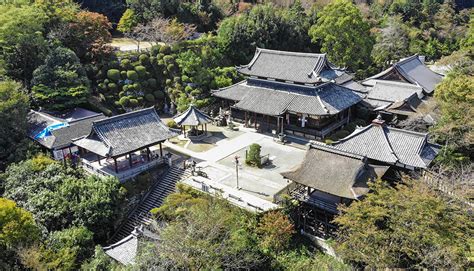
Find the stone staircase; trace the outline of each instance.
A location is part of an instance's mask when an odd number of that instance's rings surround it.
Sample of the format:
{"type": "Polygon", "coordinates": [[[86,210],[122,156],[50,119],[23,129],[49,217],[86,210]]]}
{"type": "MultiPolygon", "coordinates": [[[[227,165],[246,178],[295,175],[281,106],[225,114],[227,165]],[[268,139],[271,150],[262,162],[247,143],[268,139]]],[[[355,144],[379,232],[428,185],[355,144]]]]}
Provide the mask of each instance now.
{"type": "Polygon", "coordinates": [[[191,171],[172,166],[163,174],[159,177],[160,179],[151,188],[140,202],[135,210],[131,212],[131,213],[123,224],[119,228],[111,238],[109,243],[115,243],[121,240],[130,234],[136,226],[151,224],[152,220],[150,211],[153,209],[161,206],[165,198],[176,190],[176,184],[180,181],[185,179],[191,176],[191,171]]]}

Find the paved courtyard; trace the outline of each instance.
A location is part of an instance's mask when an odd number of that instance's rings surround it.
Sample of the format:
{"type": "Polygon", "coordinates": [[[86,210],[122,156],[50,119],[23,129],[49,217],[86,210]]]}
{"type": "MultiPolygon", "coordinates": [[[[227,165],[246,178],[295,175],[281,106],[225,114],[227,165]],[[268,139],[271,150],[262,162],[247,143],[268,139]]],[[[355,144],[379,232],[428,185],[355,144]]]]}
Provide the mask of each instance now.
{"type": "Polygon", "coordinates": [[[201,161],[198,165],[207,175],[209,179],[220,184],[235,188],[237,187],[235,156],[239,156],[239,185],[240,191],[256,196],[269,201],[273,201],[275,195],[288,185],[288,181],[283,178],[279,173],[290,170],[297,166],[303,161],[305,153],[305,149],[303,145],[291,144],[293,145],[285,145],[275,142],[272,137],[262,134],[254,132],[250,129],[245,129],[240,134],[232,137],[226,137],[220,140],[213,142],[214,147],[204,152],[196,152],[168,142],[166,146],[176,152],[182,153],[194,158],[197,162],[201,161]],[[249,146],[254,143],[261,145],[261,155],[268,155],[271,160],[261,168],[256,168],[245,165],[245,153],[249,146]]]}

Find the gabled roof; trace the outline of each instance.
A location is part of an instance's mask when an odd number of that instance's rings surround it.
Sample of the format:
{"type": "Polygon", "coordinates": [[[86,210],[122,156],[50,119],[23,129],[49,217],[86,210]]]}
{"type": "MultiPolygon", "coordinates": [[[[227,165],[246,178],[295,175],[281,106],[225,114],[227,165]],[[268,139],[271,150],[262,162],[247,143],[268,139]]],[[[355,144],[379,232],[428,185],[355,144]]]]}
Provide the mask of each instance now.
{"type": "Polygon", "coordinates": [[[257,77],[269,78],[287,81],[312,84],[331,80],[340,76],[345,73],[340,69],[336,68],[333,64],[328,61],[326,54],[305,53],[282,51],[257,48],[254,56],[250,63],[236,68],[241,74],[257,77]]]}
{"type": "Polygon", "coordinates": [[[370,191],[366,183],[372,181],[384,174],[388,167],[377,168],[366,163],[365,157],[341,151],[321,143],[314,143],[307,152],[302,164],[296,169],[292,171],[281,173],[284,177],[302,185],[316,189],[323,192],[345,198],[356,199],[370,191]]]}
{"type": "Polygon", "coordinates": [[[333,115],[338,113],[361,101],[362,98],[351,90],[333,83],[327,83],[317,86],[306,86],[281,82],[257,79],[248,79],[237,84],[212,93],[216,97],[238,101],[233,107],[243,110],[260,114],[276,116],[288,111],[305,114],[314,115],[333,115]]]}
{"type": "Polygon", "coordinates": [[[158,236],[146,229],[141,225],[133,230],[130,235],[127,236],[118,242],[106,247],[103,247],[104,252],[109,256],[118,262],[124,265],[130,265],[135,263],[135,259],[138,253],[142,238],[150,241],[154,240],[158,240],[158,236]]]}
{"type": "Polygon", "coordinates": [[[433,92],[437,84],[441,82],[443,76],[432,71],[422,63],[417,54],[412,56],[404,59],[394,64],[389,68],[384,71],[369,78],[372,79],[393,80],[394,73],[402,77],[407,82],[421,86],[425,92],[429,94],[433,92]]]}
{"type": "Polygon", "coordinates": [[[103,120],[95,121],[92,127],[92,132],[86,137],[74,141],[74,144],[105,157],[108,156],[118,156],[131,152],[159,143],[177,135],[168,129],[161,121],[158,115],[153,107],[144,109],[111,117],[103,120]]]}
{"type": "MultiPolygon", "coordinates": [[[[81,137],[88,135],[91,132],[92,122],[106,118],[103,114],[87,111],[94,114],[80,115],[74,114],[75,118],[70,117],[66,119],[56,117],[43,112],[35,111],[31,110],[28,115],[28,121],[29,129],[28,133],[29,137],[33,139],[48,149],[54,149],[66,147],[72,144],[72,140],[81,137]],[[36,137],[39,133],[50,127],[62,123],[66,124],[57,129],[51,129],[47,135],[43,137],[36,137]]],[[[75,110],[72,112],[78,112],[80,111],[75,110]]]]}
{"type": "Polygon", "coordinates": [[[182,113],[178,115],[173,118],[174,120],[178,125],[195,126],[206,124],[212,122],[212,118],[195,108],[194,105],[190,105],[188,109],[182,113]]]}
{"type": "Polygon", "coordinates": [[[427,134],[415,132],[389,127],[384,124],[377,124],[373,123],[365,127],[358,128],[350,135],[332,144],[334,148],[351,153],[361,155],[373,160],[395,165],[398,164],[416,168],[427,168],[436,155],[439,146],[434,145],[427,143],[427,134]],[[427,148],[434,151],[428,152],[427,148]]]}
{"type": "Polygon", "coordinates": [[[396,102],[405,101],[409,99],[415,95],[419,98],[423,98],[423,90],[421,87],[411,84],[400,82],[379,80],[375,80],[374,85],[369,91],[367,98],[372,99],[392,102],[396,102]]]}

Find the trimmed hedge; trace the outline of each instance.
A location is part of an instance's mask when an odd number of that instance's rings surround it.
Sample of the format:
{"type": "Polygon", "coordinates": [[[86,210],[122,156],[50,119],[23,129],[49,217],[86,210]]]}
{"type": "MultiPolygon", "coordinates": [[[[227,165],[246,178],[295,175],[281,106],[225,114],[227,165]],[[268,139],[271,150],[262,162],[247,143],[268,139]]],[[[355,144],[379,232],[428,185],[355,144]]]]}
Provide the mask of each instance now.
{"type": "Polygon", "coordinates": [[[146,76],[146,72],[147,72],[145,67],[140,65],[135,67],[135,71],[136,71],[139,77],[139,78],[144,79],[145,79],[147,75],[146,76]]]}
{"type": "Polygon", "coordinates": [[[155,100],[155,98],[153,94],[147,94],[146,93],[145,98],[148,102],[154,102],[155,100]]]}
{"type": "Polygon", "coordinates": [[[107,71],[107,78],[108,78],[113,81],[116,82],[117,82],[121,79],[120,76],[120,71],[116,69],[111,69],[107,71]]]}
{"type": "Polygon", "coordinates": [[[137,72],[132,70],[128,70],[127,73],[127,77],[129,80],[136,81],[139,79],[138,73],[137,72]]]}

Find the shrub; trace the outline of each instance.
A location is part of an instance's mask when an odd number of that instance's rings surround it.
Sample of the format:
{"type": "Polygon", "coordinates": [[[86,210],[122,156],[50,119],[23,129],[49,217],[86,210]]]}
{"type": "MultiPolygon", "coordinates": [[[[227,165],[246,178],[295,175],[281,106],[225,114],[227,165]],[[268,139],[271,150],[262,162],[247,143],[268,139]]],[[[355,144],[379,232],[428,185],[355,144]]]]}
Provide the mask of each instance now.
{"type": "Polygon", "coordinates": [[[153,94],[147,94],[146,93],[145,98],[148,102],[154,102],[155,100],[155,96],[154,98],[153,94]]]}
{"type": "Polygon", "coordinates": [[[172,80],[170,79],[166,79],[165,84],[167,86],[171,86],[172,82],[172,80]]]}
{"type": "Polygon", "coordinates": [[[255,143],[250,145],[250,148],[247,154],[245,162],[248,165],[258,167],[260,168],[261,166],[261,160],[260,156],[261,150],[261,146],[258,144],[255,143]]]}
{"type": "Polygon", "coordinates": [[[153,45],[151,48],[151,55],[155,56],[158,55],[161,47],[161,45],[157,44],[159,45],[153,45]]]}
{"type": "Polygon", "coordinates": [[[185,91],[186,93],[190,93],[194,90],[193,89],[192,87],[188,85],[188,86],[185,87],[185,91]]]}
{"type": "Polygon", "coordinates": [[[116,69],[111,69],[107,71],[107,78],[108,78],[113,81],[116,82],[118,82],[120,79],[120,71],[116,69]]]}
{"type": "Polygon", "coordinates": [[[151,78],[147,80],[149,88],[153,89],[157,87],[157,80],[153,78],[151,78]]]}
{"type": "Polygon", "coordinates": [[[130,98],[127,96],[123,96],[125,97],[120,98],[119,103],[120,105],[125,107],[129,105],[130,101],[130,98]]]}
{"type": "Polygon", "coordinates": [[[177,128],[178,126],[174,120],[171,120],[167,122],[167,126],[170,128],[177,128]]]}
{"type": "Polygon", "coordinates": [[[175,67],[175,65],[173,64],[168,64],[167,66],[167,70],[171,72],[172,71],[174,71],[175,67]]]}
{"type": "Polygon", "coordinates": [[[134,98],[130,99],[130,105],[131,107],[135,107],[139,105],[139,103],[138,99],[132,99],[134,98]]]}
{"type": "Polygon", "coordinates": [[[183,83],[184,82],[185,83],[189,83],[190,82],[190,78],[186,75],[182,75],[181,79],[183,83]]]}
{"type": "Polygon", "coordinates": [[[159,50],[159,51],[162,55],[163,54],[167,55],[171,53],[171,50],[170,46],[166,45],[162,46],[159,50]]]}
{"type": "Polygon", "coordinates": [[[136,71],[140,79],[141,78],[143,79],[146,78],[146,68],[143,66],[140,65],[135,67],[135,71],[136,71]]]}
{"type": "Polygon", "coordinates": [[[133,67],[130,60],[128,59],[123,59],[122,61],[121,59],[120,65],[122,68],[128,70],[133,68],[133,67]]]}
{"type": "Polygon", "coordinates": [[[196,90],[192,90],[190,94],[194,97],[196,97],[202,94],[202,91],[199,89],[194,89],[196,90]]]}
{"type": "Polygon", "coordinates": [[[113,83],[109,83],[107,86],[110,91],[112,91],[116,92],[118,89],[118,88],[117,84],[113,83]]]}
{"type": "Polygon", "coordinates": [[[157,91],[153,92],[154,97],[159,100],[164,98],[165,96],[165,94],[161,91],[157,91]]]}
{"type": "Polygon", "coordinates": [[[130,70],[128,70],[127,73],[127,77],[129,80],[136,81],[140,78],[139,77],[136,71],[130,70]]]}
{"type": "Polygon", "coordinates": [[[146,54],[141,54],[139,57],[139,62],[143,65],[148,64],[149,60],[149,56],[146,54]]]}
{"type": "Polygon", "coordinates": [[[120,92],[119,93],[119,97],[121,98],[125,96],[126,96],[126,91],[122,91],[120,92]]]}
{"type": "Polygon", "coordinates": [[[106,91],[107,90],[107,86],[103,83],[99,83],[98,86],[100,90],[106,91]]]}
{"type": "Polygon", "coordinates": [[[127,72],[126,71],[122,71],[121,70],[120,75],[123,80],[127,79],[127,72]]]}

